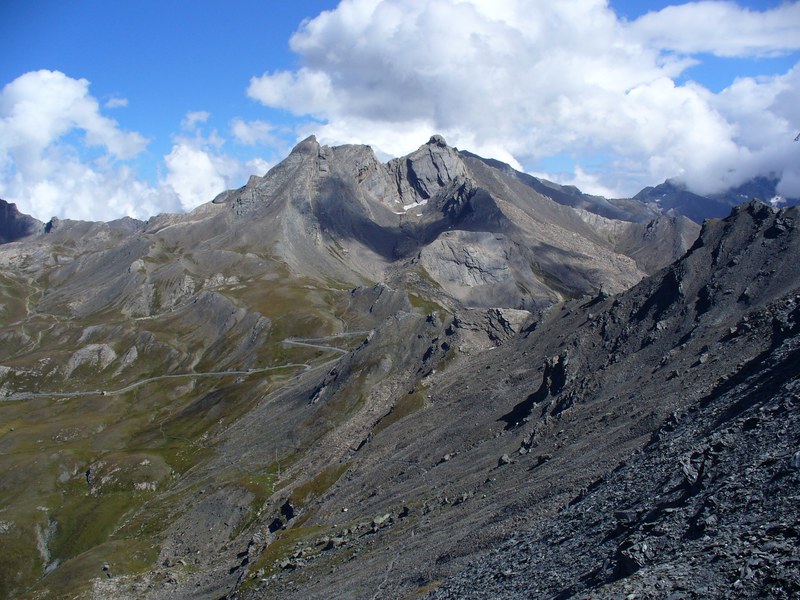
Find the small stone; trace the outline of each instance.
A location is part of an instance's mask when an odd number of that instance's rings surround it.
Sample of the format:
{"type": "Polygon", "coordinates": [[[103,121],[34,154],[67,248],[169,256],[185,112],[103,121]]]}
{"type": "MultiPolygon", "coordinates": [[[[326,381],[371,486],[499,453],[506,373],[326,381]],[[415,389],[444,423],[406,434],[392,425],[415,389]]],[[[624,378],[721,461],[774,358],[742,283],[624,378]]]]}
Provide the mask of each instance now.
{"type": "Polygon", "coordinates": [[[342,537],[331,537],[328,541],[324,549],[325,551],[331,550],[337,547],[343,546],[346,542],[346,539],[342,537]]]}
{"type": "Polygon", "coordinates": [[[511,459],[508,454],[503,454],[500,458],[498,462],[500,466],[509,464],[512,462],[511,459]]]}
{"type": "Polygon", "coordinates": [[[800,468],[800,451],[796,452],[795,452],[791,459],[790,464],[791,468],[795,470],[799,470],[800,468]]]}
{"type": "Polygon", "coordinates": [[[631,525],[637,521],[639,515],[637,511],[633,510],[617,510],[619,511],[614,511],[613,515],[614,517],[620,525],[627,526],[631,525]]]}
{"type": "Polygon", "coordinates": [[[514,576],[514,572],[509,569],[505,569],[507,570],[503,570],[500,574],[501,577],[506,578],[511,578],[514,576]]]}
{"type": "Polygon", "coordinates": [[[654,556],[653,549],[645,542],[640,542],[633,544],[627,542],[622,545],[618,551],[618,570],[619,574],[625,576],[633,574],[652,560],[654,556]]]}
{"type": "Polygon", "coordinates": [[[373,518],[372,523],[371,523],[373,531],[377,531],[377,529],[387,524],[391,517],[391,514],[387,513],[387,514],[373,518]]]}
{"type": "Polygon", "coordinates": [[[691,485],[695,484],[697,482],[699,475],[697,468],[693,465],[689,457],[683,457],[680,462],[681,466],[682,472],[686,481],[691,485]]]}

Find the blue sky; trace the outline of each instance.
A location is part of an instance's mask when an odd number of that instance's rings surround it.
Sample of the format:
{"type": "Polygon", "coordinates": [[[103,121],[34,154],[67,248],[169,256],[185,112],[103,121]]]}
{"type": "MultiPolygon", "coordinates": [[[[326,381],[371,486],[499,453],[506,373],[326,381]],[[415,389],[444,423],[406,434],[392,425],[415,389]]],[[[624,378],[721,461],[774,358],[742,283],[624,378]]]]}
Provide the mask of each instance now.
{"type": "Polygon", "coordinates": [[[102,104],[113,98],[127,98],[128,105],[107,113],[125,128],[138,131],[151,140],[147,150],[156,159],[169,151],[172,136],[188,111],[209,111],[209,127],[225,128],[234,116],[246,118],[288,119],[246,97],[245,91],[250,78],[269,69],[286,69],[295,66],[298,58],[289,50],[289,38],[303,20],[338,5],[336,1],[217,1],[129,0],[113,1],[13,0],[0,5],[0,56],[0,82],[4,85],[24,73],[41,69],[58,70],[74,78],[85,78],[91,82],[91,92],[102,104]]]}
{"type": "Polygon", "coordinates": [[[800,90],[800,4],[774,1],[677,3],[660,1],[580,0],[558,3],[535,0],[386,0],[221,2],[8,0],[0,6],[0,196],[43,220],[51,216],[108,219],[128,214],[141,218],[160,212],[189,209],[277,163],[300,138],[314,132],[323,143],[370,143],[383,158],[410,152],[438,131],[453,145],[507,161],[518,168],[596,193],[628,195],[668,177],[680,177],[697,192],[714,191],[764,172],[781,176],[786,193],[800,192],[798,144],[784,143],[800,125],[796,99],[800,90]]]}

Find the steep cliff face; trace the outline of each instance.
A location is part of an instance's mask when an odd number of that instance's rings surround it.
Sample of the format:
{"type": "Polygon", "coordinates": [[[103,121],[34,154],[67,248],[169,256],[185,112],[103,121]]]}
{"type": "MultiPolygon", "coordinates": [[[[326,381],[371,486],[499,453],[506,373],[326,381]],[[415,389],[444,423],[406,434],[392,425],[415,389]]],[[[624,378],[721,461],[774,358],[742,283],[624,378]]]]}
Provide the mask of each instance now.
{"type": "Polygon", "coordinates": [[[441,136],[436,135],[431,138],[427,144],[408,156],[390,161],[387,166],[391,177],[395,181],[399,196],[398,203],[405,207],[422,204],[434,197],[440,190],[452,182],[468,178],[467,170],[456,150],[448,146],[441,136]]]}

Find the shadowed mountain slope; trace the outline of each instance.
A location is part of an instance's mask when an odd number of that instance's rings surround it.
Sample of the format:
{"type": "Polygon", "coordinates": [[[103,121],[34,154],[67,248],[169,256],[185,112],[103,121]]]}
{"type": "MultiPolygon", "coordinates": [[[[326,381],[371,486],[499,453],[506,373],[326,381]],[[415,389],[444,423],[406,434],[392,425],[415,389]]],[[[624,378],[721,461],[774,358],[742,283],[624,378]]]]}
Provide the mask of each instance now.
{"type": "Polygon", "coordinates": [[[16,205],[0,199],[0,244],[17,240],[41,231],[43,224],[39,221],[18,211],[16,205]]]}

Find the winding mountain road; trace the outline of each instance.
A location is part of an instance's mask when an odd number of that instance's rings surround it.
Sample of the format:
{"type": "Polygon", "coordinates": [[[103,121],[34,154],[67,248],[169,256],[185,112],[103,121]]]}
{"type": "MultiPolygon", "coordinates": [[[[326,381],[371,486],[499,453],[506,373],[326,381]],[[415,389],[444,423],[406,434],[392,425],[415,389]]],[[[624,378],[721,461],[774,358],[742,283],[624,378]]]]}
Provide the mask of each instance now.
{"type": "MultiPolygon", "coordinates": [[[[236,375],[247,376],[279,370],[296,368],[308,371],[325,367],[339,359],[336,358],[317,365],[312,365],[308,363],[289,363],[282,365],[245,370],[212,371],[208,372],[172,374],[161,375],[139,380],[121,388],[113,390],[97,390],[66,392],[15,392],[0,399],[0,401],[14,401],[29,400],[39,398],[72,398],[92,396],[109,396],[123,394],[150,383],[169,379],[211,377],[222,377],[236,375]]],[[[284,345],[307,347],[327,351],[333,351],[343,355],[351,351],[334,346],[314,342],[329,341],[346,337],[368,334],[367,330],[343,333],[319,338],[310,338],[306,339],[290,338],[283,341],[284,345]]]]}
{"type": "Polygon", "coordinates": [[[330,341],[347,337],[353,337],[363,335],[368,335],[371,331],[354,331],[316,338],[288,338],[283,341],[284,346],[297,346],[336,352],[343,354],[350,352],[350,350],[337,347],[326,344],[319,344],[314,342],[330,341]]]}

